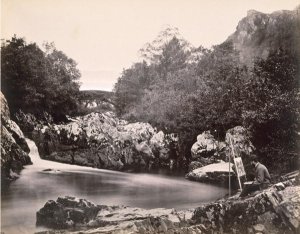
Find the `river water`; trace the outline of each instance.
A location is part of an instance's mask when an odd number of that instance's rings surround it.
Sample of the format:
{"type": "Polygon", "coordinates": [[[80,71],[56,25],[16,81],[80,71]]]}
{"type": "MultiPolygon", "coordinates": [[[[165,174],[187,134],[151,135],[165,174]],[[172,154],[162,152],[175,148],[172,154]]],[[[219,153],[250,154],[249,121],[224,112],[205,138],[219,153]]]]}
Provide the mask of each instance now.
{"type": "Polygon", "coordinates": [[[27,166],[22,170],[20,178],[10,184],[9,187],[1,191],[1,222],[2,232],[9,234],[33,233],[44,229],[35,227],[36,213],[49,199],[56,200],[58,196],[63,196],[68,195],[87,199],[97,204],[112,205],[125,205],[144,208],[156,208],[160,207],[181,209],[194,208],[205,202],[213,201],[223,196],[227,193],[226,189],[220,187],[188,181],[181,177],[168,176],[164,175],[126,173],[71,165],[48,161],[40,159],[36,145],[33,141],[27,140],[30,150],[30,156],[34,165],[27,166]],[[50,171],[42,171],[46,169],[53,169],[50,171]]]}

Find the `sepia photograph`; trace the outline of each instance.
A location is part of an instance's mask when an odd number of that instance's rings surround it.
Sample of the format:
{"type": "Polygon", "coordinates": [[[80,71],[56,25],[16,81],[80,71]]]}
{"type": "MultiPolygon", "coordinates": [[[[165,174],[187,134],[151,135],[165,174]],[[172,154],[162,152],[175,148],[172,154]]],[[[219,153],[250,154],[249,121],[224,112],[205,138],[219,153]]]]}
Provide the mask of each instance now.
{"type": "Polygon", "coordinates": [[[300,0],[62,0],[0,0],[1,16],[1,90],[0,94],[1,114],[1,213],[0,234],[210,234],[300,234],[300,0]]]}

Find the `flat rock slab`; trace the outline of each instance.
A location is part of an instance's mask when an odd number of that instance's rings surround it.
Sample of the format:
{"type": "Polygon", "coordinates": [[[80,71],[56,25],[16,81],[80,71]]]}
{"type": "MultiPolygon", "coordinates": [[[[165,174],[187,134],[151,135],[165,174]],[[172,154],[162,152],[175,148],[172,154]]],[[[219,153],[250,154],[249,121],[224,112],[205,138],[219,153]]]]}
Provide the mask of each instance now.
{"type": "MultiPolygon", "coordinates": [[[[205,182],[214,183],[220,184],[225,183],[229,180],[229,163],[225,162],[219,162],[221,163],[216,163],[212,164],[199,168],[195,169],[187,174],[186,178],[193,181],[205,182]]],[[[235,178],[235,174],[233,170],[231,168],[230,176],[232,176],[232,178],[235,178]]]]}
{"type": "Polygon", "coordinates": [[[289,183],[282,183],[282,187],[280,191],[274,186],[263,191],[254,196],[243,198],[233,197],[229,199],[223,199],[216,202],[205,204],[193,210],[176,211],[175,209],[168,209],[160,208],[147,210],[139,208],[120,206],[112,206],[96,205],[84,199],[80,199],[72,197],[60,197],[55,201],[48,201],[42,209],[37,212],[37,224],[38,224],[54,229],[49,231],[39,232],[39,234],[78,233],[76,234],[107,233],[115,234],[122,233],[195,233],[251,233],[298,234],[300,231],[300,186],[294,186],[289,183]]]}

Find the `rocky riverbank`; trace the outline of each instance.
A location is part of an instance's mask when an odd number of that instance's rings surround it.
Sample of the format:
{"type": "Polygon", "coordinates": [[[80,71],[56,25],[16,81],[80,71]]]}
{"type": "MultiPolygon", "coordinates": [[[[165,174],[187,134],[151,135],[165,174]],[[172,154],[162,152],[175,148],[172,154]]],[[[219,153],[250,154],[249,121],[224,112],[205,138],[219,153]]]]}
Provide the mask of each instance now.
{"type": "Polygon", "coordinates": [[[300,229],[300,186],[290,180],[276,185],[257,194],[241,199],[236,196],[229,199],[223,199],[214,203],[204,204],[199,207],[192,210],[177,211],[173,209],[161,209],[163,208],[149,210],[120,206],[114,206],[96,205],[84,199],[80,199],[72,197],[61,197],[54,201],[48,201],[43,208],[37,212],[37,225],[50,228],[54,231],[49,231],[39,232],[39,234],[46,233],[208,233],[273,233],[277,234],[286,233],[299,233],[300,229]]]}
{"type": "Polygon", "coordinates": [[[2,92],[0,92],[1,114],[1,183],[4,184],[8,182],[17,178],[19,173],[24,165],[32,164],[29,155],[28,157],[29,148],[25,140],[23,132],[21,131],[19,127],[15,122],[11,120],[9,108],[6,100],[2,92]]]}
{"type": "Polygon", "coordinates": [[[149,123],[128,123],[127,121],[118,119],[113,112],[99,113],[91,113],[87,115],[75,118],[69,118],[68,123],[62,124],[58,124],[38,122],[33,115],[21,113],[17,115],[18,122],[22,128],[26,130],[31,138],[35,141],[41,157],[45,159],[66,163],[99,168],[123,171],[149,171],[164,168],[172,169],[177,160],[177,138],[173,135],[169,135],[165,134],[161,131],[157,131],[149,123]]]}
{"type": "Polygon", "coordinates": [[[145,172],[163,169],[171,170],[177,168],[184,170],[187,165],[183,165],[182,160],[189,163],[189,173],[186,178],[202,182],[222,182],[226,181],[228,174],[228,170],[223,171],[221,176],[217,175],[219,172],[208,173],[204,176],[198,173],[198,168],[217,163],[228,161],[232,154],[232,147],[237,155],[242,157],[247,169],[247,164],[250,155],[254,149],[247,130],[240,126],[237,126],[228,130],[224,141],[217,141],[209,130],[198,135],[197,140],[191,148],[191,158],[187,155],[179,155],[178,150],[178,138],[173,134],[166,134],[162,131],[158,131],[149,124],[140,122],[130,123],[124,120],[117,118],[113,112],[99,113],[91,113],[87,115],[74,118],[68,118],[66,123],[58,124],[54,124],[50,116],[44,115],[45,121],[37,120],[33,115],[20,112],[16,116],[17,121],[22,129],[26,132],[28,136],[34,140],[38,148],[40,155],[43,159],[51,160],[66,163],[99,168],[123,171],[140,171],[145,172]]]}

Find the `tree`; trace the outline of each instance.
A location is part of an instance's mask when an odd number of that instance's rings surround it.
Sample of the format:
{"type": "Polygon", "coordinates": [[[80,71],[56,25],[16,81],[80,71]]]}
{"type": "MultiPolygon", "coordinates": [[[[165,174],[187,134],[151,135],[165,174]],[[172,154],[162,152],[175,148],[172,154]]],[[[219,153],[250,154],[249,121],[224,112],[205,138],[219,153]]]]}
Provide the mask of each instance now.
{"type": "Polygon", "coordinates": [[[72,59],[67,57],[62,51],[58,51],[54,46],[50,46],[46,52],[46,58],[49,63],[50,70],[49,75],[49,81],[53,84],[46,86],[47,91],[50,95],[55,97],[52,109],[55,110],[59,108],[63,109],[65,113],[71,113],[76,110],[80,84],[78,81],[81,76],[80,72],[77,68],[77,63],[72,59]],[[48,53],[50,49],[51,53],[48,53]]]}
{"type": "Polygon", "coordinates": [[[257,60],[250,78],[244,86],[243,98],[243,107],[242,114],[244,125],[248,127],[253,134],[253,140],[266,164],[270,164],[270,159],[280,162],[282,168],[297,156],[299,144],[298,140],[299,124],[299,115],[300,111],[299,102],[299,81],[297,77],[299,77],[299,65],[295,54],[280,49],[270,54],[266,60],[257,60]]]}
{"type": "Polygon", "coordinates": [[[117,114],[121,115],[125,113],[130,107],[138,102],[142,96],[145,89],[147,89],[156,75],[152,67],[147,65],[145,61],[142,63],[138,63],[134,64],[131,68],[124,70],[121,76],[116,83],[114,88],[116,100],[116,108],[117,114]]]}
{"type": "Polygon", "coordinates": [[[11,111],[14,112],[21,108],[23,108],[29,111],[33,112],[38,110],[42,100],[46,98],[42,90],[46,85],[45,73],[48,65],[43,52],[34,43],[27,45],[24,39],[15,37],[13,37],[11,41],[1,47],[1,65],[2,85],[1,89],[8,101],[11,111]]]}
{"type": "Polygon", "coordinates": [[[179,40],[175,37],[162,47],[162,52],[158,57],[159,62],[158,63],[158,67],[159,73],[162,79],[165,80],[167,76],[168,73],[172,73],[185,68],[187,64],[187,59],[189,55],[189,53],[185,51],[179,40]]]}
{"type": "Polygon", "coordinates": [[[48,112],[53,115],[70,114],[76,109],[76,97],[79,92],[79,85],[78,80],[81,74],[76,67],[76,63],[62,52],[57,50],[53,45],[47,47],[52,50],[43,51],[34,43],[27,44],[23,38],[17,38],[15,35],[11,40],[7,41],[1,47],[1,65],[2,85],[1,89],[8,101],[12,114],[21,109],[26,112],[34,113],[38,115],[44,112],[48,112]]]}

